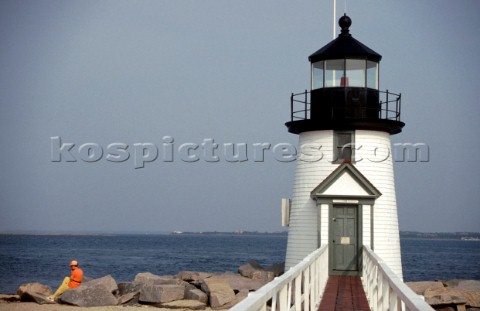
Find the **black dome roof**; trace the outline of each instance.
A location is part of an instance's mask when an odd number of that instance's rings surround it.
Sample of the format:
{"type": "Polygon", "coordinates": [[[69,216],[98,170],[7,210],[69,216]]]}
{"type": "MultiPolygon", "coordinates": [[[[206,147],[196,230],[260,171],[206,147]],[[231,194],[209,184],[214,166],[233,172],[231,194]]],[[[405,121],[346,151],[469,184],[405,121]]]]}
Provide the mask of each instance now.
{"type": "Polygon", "coordinates": [[[323,60],[348,58],[353,59],[365,59],[377,62],[381,60],[382,56],[360,42],[352,37],[348,29],[351,24],[351,20],[346,14],[339,19],[339,24],[342,29],[338,37],[308,57],[311,63],[323,60]]]}

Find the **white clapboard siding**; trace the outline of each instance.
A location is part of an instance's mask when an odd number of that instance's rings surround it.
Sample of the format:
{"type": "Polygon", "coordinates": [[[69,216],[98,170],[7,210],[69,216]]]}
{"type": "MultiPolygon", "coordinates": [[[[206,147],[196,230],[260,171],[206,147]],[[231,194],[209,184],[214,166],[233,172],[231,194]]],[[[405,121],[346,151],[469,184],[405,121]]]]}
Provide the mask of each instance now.
{"type": "MultiPolygon", "coordinates": [[[[355,135],[356,148],[354,165],[382,194],[375,202],[373,209],[374,219],[373,246],[371,243],[371,221],[370,206],[363,206],[363,214],[361,218],[363,222],[363,242],[374,249],[375,253],[400,277],[402,277],[401,259],[399,233],[390,138],[389,133],[376,131],[356,130],[355,135]]],[[[318,146],[323,157],[317,161],[307,161],[316,157],[301,158],[297,161],[290,213],[290,222],[287,246],[286,263],[286,268],[292,267],[321,245],[328,242],[328,205],[324,204],[318,209],[315,201],[310,197],[311,191],[317,186],[340,165],[332,163],[333,155],[333,130],[303,132],[299,136],[299,150],[307,150],[310,156],[311,146],[318,146]],[[308,145],[310,149],[301,149],[308,145]]]]}

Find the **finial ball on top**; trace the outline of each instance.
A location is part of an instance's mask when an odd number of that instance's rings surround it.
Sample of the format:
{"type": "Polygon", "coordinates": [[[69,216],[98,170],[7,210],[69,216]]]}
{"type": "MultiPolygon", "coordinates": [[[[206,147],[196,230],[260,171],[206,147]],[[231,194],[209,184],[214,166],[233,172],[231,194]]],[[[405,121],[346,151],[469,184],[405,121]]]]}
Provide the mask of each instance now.
{"type": "Polygon", "coordinates": [[[340,27],[341,27],[343,33],[344,32],[348,32],[349,30],[348,28],[351,26],[352,22],[351,18],[344,14],[345,15],[341,17],[338,22],[340,27]]]}

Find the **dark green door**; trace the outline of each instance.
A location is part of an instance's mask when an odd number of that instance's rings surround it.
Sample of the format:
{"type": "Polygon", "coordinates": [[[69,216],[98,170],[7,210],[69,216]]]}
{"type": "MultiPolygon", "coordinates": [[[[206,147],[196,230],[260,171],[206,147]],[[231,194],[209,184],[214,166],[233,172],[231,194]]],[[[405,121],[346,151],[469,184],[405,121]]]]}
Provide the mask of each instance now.
{"type": "Polygon", "coordinates": [[[358,210],[357,206],[351,205],[333,205],[333,216],[331,219],[332,237],[331,241],[332,249],[332,270],[339,272],[345,272],[358,271],[358,256],[357,252],[358,248],[358,221],[358,210]]]}

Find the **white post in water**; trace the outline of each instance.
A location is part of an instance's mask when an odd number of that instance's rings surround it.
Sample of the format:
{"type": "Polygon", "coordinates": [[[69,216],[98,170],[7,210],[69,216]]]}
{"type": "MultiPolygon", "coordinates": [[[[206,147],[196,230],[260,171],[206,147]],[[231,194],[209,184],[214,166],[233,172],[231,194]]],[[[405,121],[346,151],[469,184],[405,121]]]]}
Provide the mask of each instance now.
{"type": "Polygon", "coordinates": [[[338,20],[342,31],[337,38],[310,56],[312,76],[309,103],[297,103],[307,98],[306,93],[292,94],[292,121],[285,123],[290,133],[299,134],[298,156],[292,197],[289,206],[289,218],[283,222],[289,224],[286,260],[286,269],[292,267],[317,248],[327,244],[329,249],[329,274],[360,275],[362,271],[362,246],[367,245],[402,279],[400,243],[390,136],[401,132],[404,125],[400,120],[400,95],[379,91],[379,63],[382,56],[351,37],[349,30],[351,19],[345,15],[338,20]]]}

